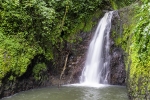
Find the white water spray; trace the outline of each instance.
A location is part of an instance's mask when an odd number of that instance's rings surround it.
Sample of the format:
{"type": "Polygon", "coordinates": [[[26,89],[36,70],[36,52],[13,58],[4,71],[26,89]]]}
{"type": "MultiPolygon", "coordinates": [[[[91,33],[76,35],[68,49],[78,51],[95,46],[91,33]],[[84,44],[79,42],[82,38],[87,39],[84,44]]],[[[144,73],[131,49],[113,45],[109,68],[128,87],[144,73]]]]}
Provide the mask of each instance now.
{"type": "Polygon", "coordinates": [[[93,38],[91,42],[89,47],[87,56],[84,68],[82,72],[81,78],[80,79],[80,83],[83,84],[90,86],[93,86],[99,84],[108,84],[109,78],[110,75],[108,74],[110,73],[109,66],[110,61],[109,48],[109,35],[111,27],[111,21],[113,13],[113,11],[111,11],[106,13],[105,13],[104,17],[101,19],[96,30],[93,38]]]}

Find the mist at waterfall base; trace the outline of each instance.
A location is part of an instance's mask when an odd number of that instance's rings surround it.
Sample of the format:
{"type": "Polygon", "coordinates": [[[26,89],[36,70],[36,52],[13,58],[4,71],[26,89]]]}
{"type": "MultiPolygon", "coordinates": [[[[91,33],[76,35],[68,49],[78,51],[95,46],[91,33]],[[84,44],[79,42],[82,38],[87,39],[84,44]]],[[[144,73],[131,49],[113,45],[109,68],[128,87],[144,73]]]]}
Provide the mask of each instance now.
{"type": "Polygon", "coordinates": [[[110,76],[110,70],[109,65],[110,61],[109,48],[109,35],[111,27],[111,20],[113,15],[113,11],[111,11],[106,13],[105,13],[104,17],[100,20],[96,30],[94,34],[93,38],[89,46],[87,55],[84,68],[82,72],[82,74],[80,78],[80,83],[78,84],[73,84],[71,85],[78,86],[83,86],[96,87],[100,87],[107,86],[109,82],[110,76]]]}

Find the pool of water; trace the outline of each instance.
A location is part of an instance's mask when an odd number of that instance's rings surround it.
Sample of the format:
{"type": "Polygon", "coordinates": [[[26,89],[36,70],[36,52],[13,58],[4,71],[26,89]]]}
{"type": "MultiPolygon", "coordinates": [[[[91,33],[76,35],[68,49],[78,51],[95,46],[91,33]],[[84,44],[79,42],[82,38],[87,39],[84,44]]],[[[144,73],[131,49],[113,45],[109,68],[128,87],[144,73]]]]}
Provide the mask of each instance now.
{"type": "Polygon", "coordinates": [[[121,86],[114,86],[110,85],[112,86],[102,86],[97,88],[93,87],[75,86],[63,86],[59,88],[55,87],[51,87],[36,89],[31,90],[18,93],[12,96],[8,97],[6,97],[0,100],[128,100],[126,88],[121,86]]]}

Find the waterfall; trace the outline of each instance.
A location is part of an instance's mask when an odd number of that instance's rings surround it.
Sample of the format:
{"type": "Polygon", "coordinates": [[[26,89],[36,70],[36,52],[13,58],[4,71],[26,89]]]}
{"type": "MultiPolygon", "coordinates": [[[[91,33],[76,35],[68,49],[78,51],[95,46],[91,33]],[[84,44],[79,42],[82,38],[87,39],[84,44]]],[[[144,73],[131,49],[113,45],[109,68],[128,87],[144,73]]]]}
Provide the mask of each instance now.
{"type": "Polygon", "coordinates": [[[80,83],[83,84],[89,85],[91,86],[97,84],[108,84],[109,82],[110,72],[109,65],[110,61],[109,48],[109,35],[111,27],[111,21],[113,13],[113,11],[111,11],[106,13],[105,13],[104,17],[100,20],[96,30],[93,38],[89,46],[87,56],[85,63],[84,70],[83,68],[82,74],[80,78],[80,83]]]}

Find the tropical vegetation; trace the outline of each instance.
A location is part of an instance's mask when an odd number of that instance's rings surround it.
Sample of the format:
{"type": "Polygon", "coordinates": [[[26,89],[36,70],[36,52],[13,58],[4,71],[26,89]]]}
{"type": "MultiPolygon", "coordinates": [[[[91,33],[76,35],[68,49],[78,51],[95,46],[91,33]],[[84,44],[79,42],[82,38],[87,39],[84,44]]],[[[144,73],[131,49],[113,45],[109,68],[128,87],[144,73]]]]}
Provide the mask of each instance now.
{"type": "Polygon", "coordinates": [[[4,78],[8,78],[8,80],[14,80],[17,78],[22,76],[27,70],[33,59],[37,59],[33,66],[33,74],[37,80],[39,78],[38,73],[42,70],[46,70],[46,61],[53,61],[55,64],[55,58],[58,52],[62,51],[65,42],[70,43],[74,43],[77,41],[82,39],[77,36],[77,33],[90,31],[91,29],[96,23],[92,21],[92,16],[100,16],[102,10],[106,7],[106,8],[111,7],[116,10],[135,2],[134,6],[133,15],[135,16],[130,16],[130,24],[124,24],[123,27],[124,29],[122,37],[118,37],[115,41],[117,45],[122,47],[127,54],[126,59],[126,68],[128,73],[127,82],[129,95],[130,95],[132,99],[142,98],[139,100],[144,100],[148,99],[150,92],[150,29],[150,4],[149,0],[123,0],[125,1],[117,0],[0,0],[0,87],[4,78]]]}

